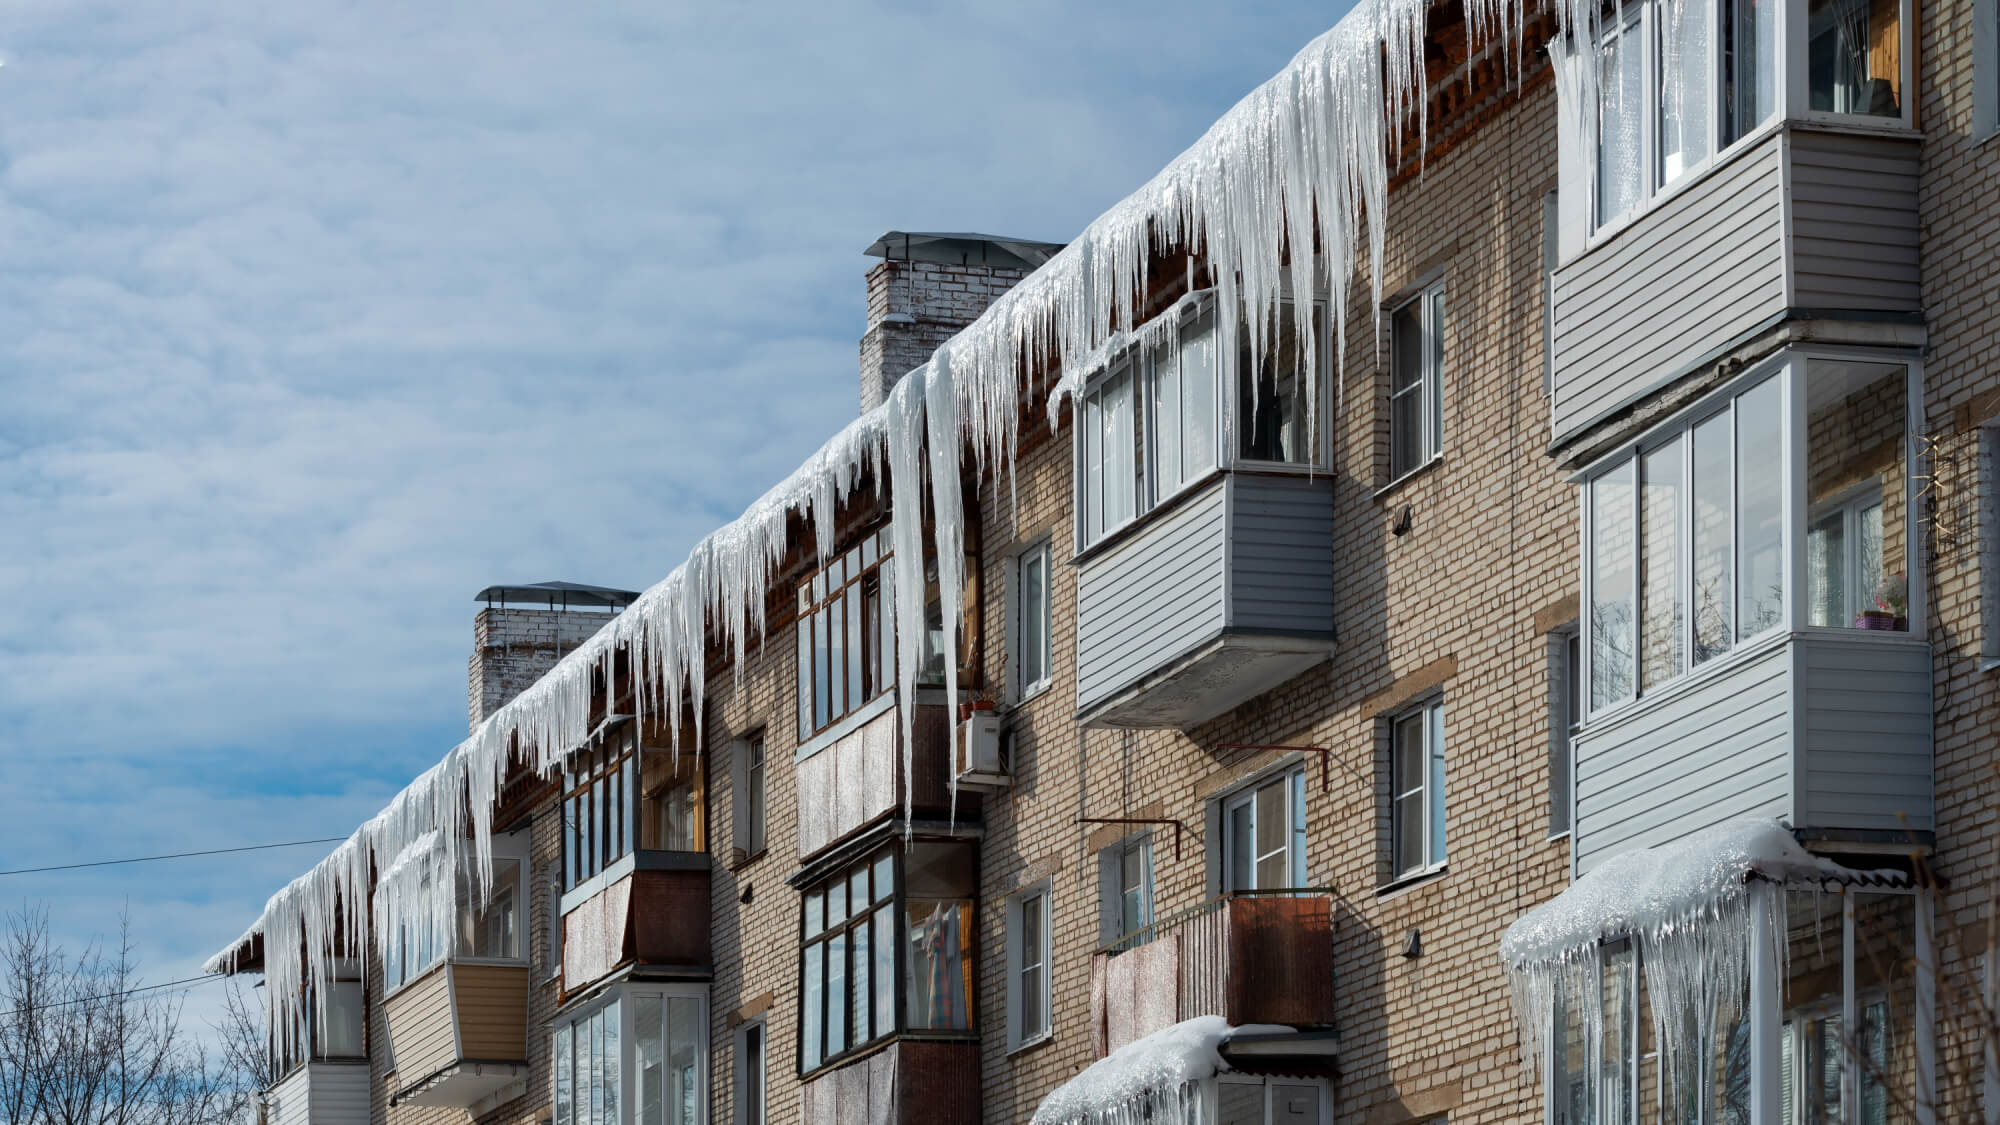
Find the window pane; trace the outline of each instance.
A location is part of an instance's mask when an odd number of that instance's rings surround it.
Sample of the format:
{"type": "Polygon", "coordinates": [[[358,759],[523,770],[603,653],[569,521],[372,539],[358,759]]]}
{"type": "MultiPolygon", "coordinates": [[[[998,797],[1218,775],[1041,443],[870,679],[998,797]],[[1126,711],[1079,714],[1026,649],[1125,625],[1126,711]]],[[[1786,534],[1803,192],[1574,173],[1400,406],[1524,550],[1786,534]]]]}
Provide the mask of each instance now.
{"type": "Polygon", "coordinates": [[[1020,948],[1021,965],[1019,987],[1021,1024],[1020,1034],[1023,1039],[1040,1034],[1046,1027],[1046,1014],[1043,995],[1046,969],[1043,924],[1044,897],[1034,895],[1021,903],[1018,916],[1021,927],[1020,948]]]}
{"type": "Polygon", "coordinates": [[[885,854],[874,861],[872,874],[874,889],[875,901],[885,901],[892,895],[894,884],[894,856],[885,854]]]}
{"type": "Polygon", "coordinates": [[[1731,613],[1734,604],[1732,574],[1732,443],[1728,410],[1695,426],[1691,436],[1693,463],[1693,661],[1698,664],[1729,649],[1733,632],[1731,613]]]}
{"type": "Polygon", "coordinates": [[[1631,697],[1633,690],[1634,625],[1633,618],[1634,544],[1633,507],[1634,464],[1629,461],[1592,481],[1589,487],[1592,521],[1590,546],[1591,580],[1591,706],[1596,709],[1631,697]]]}
{"type": "Polygon", "coordinates": [[[799,731],[802,738],[811,734],[814,729],[812,720],[811,661],[811,626],[809,617],[801,616],[796,623],[798,650],[795,683],[797,695],[799,731]]]}
{"type": "Polygon", "coordinates": [[[1214,467],[1217,459],[1216,396],[1217,378],[1214,312],[1203,313],[1183,334],[1180,359],[1184,399],[1182,456],[1185,476],[1191,479],[1214,467]]]}
{"type": "Polygon", "coordinates": [[[894,990],[896,977],[893,908],[889,904],[876,908],[873,916],[871,946],[873,952],[874,1010],[874,1024],[877,1034],[885,1034],[894,1030],[895,1010],[894,990]]]}
{"type": "Polygon", "coordinates": [[[865,651],[863,641],[864,618],[860,586],[851,587],[843,602],[846,613],[846,642],[842,662],[838,667],[844,670],[846,678],[846,708],[852,710],[865,701],[863,675],[865,651]]]}
{"type": "Polygon", "coordinates": [[[1427,324],[1428,365],[1424,382],[1424,392],[1427,403],[1428,426],[1423,444],[1422,457],[1427,460],[1441,451],[1443,379],[1446,317],[1444,293],[1440,287],[1432,291],[1428,298],[1429,310],[1427,324]]]}
{"type": "Polygon", "coordinates": [[[820,610],[813,616],[814,706],[815,729],[826,727],[837,714],[833,708],[832,692],[836,681],[831,679],[835,644],[832,631],[833,621],[831,606],[820,610]]]}
{"type": "Polygon", "coordinates": [[[868,922],[864,919],[851,932],[852,965],[848,1003],[851,1013],[854,1040],[858,1045],[887,1029],[870,1030],[873,1007],[873,992],[871,972],[874,963],[868,922]]]}
{"type": "Polygon", "coordinates": [[[1807,365],[1808,569],[1808,620],[1812,625],[1882,629],[1907,629],[1907,584],[1905,580],[1907,469],[1907,375],[1900,365],[1812,359],[1807,365]]]}
{"type": "Polygon", "coordinates": [[[1631,18],[1621,34],[1615,27],[1607,36],[1601,49],[1597,221],[1601,223],[1617,218],[1637,205],[1643,186],[1641,132],[1645,101],[1643,83],[1644,50],[1637,17],[1639,5],[1630,7],[1631,18]]]}
{"type": "Polygon", "coordinates": [[[1724,104],[1725,143],[1746,135],[1770,115],[1776,105],[1776,25],[1779,0],[1724,0],[1723,32],[1724,104]]]}
{"type": "Polygon", "coordinates": [[[633,998],[634,1031],[638,1066],[637,1085],[639,1125],[666,1125],[668,1099],[662,999],[657,996],[640,995],[633,998]]]}
{"type": "Polygon", "coordinates": [[[1663,183],[1670,183],[1710,154],[1710,108],[1714,87],[1714,32],[1715,6],[1711,0],[1667,0],[1656,7],[1661,47],[1661,95],[1660,138],[1663,183]]]}
{"type": "Polygon", "coordinates": [[[1103,510],[1103,432],[1104,422],[1102,392],[1101,387],[1085,395],[1083,401],[1081,435],[1082,451],[1078,488],[1083,512],[1084,542],[1093,542],[1101,535],[1104,527],[1103,510]]]}
{"type": "Polygon", "coordinates": [[[573,1080],[571,1054],[573,1038],[571,1028],[566,1025],[556,1029],[553,1039],[554,1097],[555,1102],[554,1117],[556,1125],[574,1125],[572,1104],[573,1080]]]}
{"type": "Polygon", "coordinates": [[[1736,398],[1736,438],[1738,494],[1738,639],[1744,639],[1777,625],[1782,616],[1786,566],[1783,557],[1783,445],[1780,381],[1772,377],[1736,398]]]}
{"type": "Polygon", "coordinates": [[[1657,687],[1679,674],[1682,666],[1682,639],[1684,628],[1680,570],[1683,485],[1683,447],[1678,439],[1646,454],[1642,459],[1641,526],[1641,611],[1640,690],[1657,687]]]}
{"type": "Polygon", "coordinates": [[[1815,111],[1890,117],[1900,117],[1901,45],[1899,0],[1810,0],[1807,6],[1809,107],[1815,111]]]}
{"type": "Polygon", "coordinates": [[[826,1017],[825,1050],[830,1057],[846,1049],[849,1042],[846,1016],[848,939],[844,933],[836,933],[826,941],[826,1017]]]}
{"type": "Polygon", "coordinates": [[[1134,514],[1134,492],[1137,476],[1134,423],[1134,382],[1128,369],[1112,379],[1105,387],[1105,416],[1102,437],[1104,448],[1104,526],[1108,529],[1129,520],[1134,514]]]}
{"type": "Polygon", "coordinates": [[[1227,890],[1254,889],[1253,874],[1252,804],[1247,799],[1235,804],[1228,811],[1228,850],[1230,858],[1230,878],[1227,890]]]}
{"type": "Polygon", "coordinates": [[[1047,567],[1048,555],[1046,549],[1037,549],[1023,556],[1021,577],[1022,585],[1020,600],[1022,616],[1021,681],[1023,687],[1034,686],[1048,676],[1047,650],[1049,641],[1048,618],[1047,567]]]}
{"type": "Polygon", "coordinates": [[[667,999],[668,1089],[669,1125],[700,1125],[707,1120],[701,1102],[702,1027],[700,1001],[692,997],[671,997],[667,999]]]}
{"type": "Polygon", "coordinates": [[[1397,797],[1392,808],[1392,866],[1396,875],[1401,876],[1421,870],[1424,865],[1422,853],[1424,839],[1422,791],[1419,790],[1397,797]]]}
{"type": "Polygon", "coordinates": [[[621,1028],[619,1002],[613,1001],[600,1013],[603,1028],[602,1053],[602,1070],[604,1089],[604,1122],[608,1125],[620,1125],[621,1070],[622,1054],[620,1043],[621,1028]]]}
{"type": "Polygon", "coordinates": [[[824,915],[824,896],[817,891],[804,896],[804,919],[802,936],[807,938],[817,935],[825,928],[824,915]]]}
{"type": "Polygon", "coordinates": [[[954,902],[912,901],[908,908],[908,953],[905,982],[907,1026],[913,1029],[963,1029],[969,1027],[964,973],[968,939],[962,918],[969,913],[969,900],[963,904],[954,902]]]}
{"type": "Polygon", "coordinates": [[[818,942],[806,946],[803,951],[801,1066],[805,1070],[816,1066],[823,1057],[821,1030],[825,1000],[822,981],[824,946],[818,942]]]}
{"type": "Polygon", "coordinates": [[[1311,459],[1310,436],[1306,422],[1306,397],[1311,375],[1303,369],[1306,357],[1297,337],[1298,329],[1292,304],[1283,304],[1274,332],[1265,339],[1265,353],[1253,367],[1249,326],[1239,327],[1237,428],[1239,432],[1239,454],[1246,459],[1304,464],[1311,459]]]}
{"type": "Polygon", "coordinates": [[[1424,458],[1424,374],[1426,351],[1422,328],[1422,301],[1410,301],[1392,314],[1391,329],[1392,368],[1391,379],[1391,476],[1399,477],[1421,464],[1424,458]]]}
{"type": "Polygon", "coordinates": [[[1446,822],[1444,711],[1441,705],[1428,709],[1429,772],[1427,802],[1429,826],[1429,849],[1426,858],[1428,864],[1438,864],[1446,861],[1445,840],[1446,822]]]}
{"type": "Polygon", "coordinates": [[[1308,885],[1305,868],[1306,864],[1306,828],[1304,771],[1293,773],[1290,779],[1292,806],[1290,822],[1292,826],[1292,838],[1290,850],[1291,868],[1289,886],[1304,887],[1308,885]]]}
{"type": "Polygon", "coordinates": [[[1260,787],[1255,794],[1256,888],[1266,889],[1284,886],[1289,870],[1286,853],[1289,836],[1286,813],[1289,800],[1288,789],[1284,781],[1280,780],[1260,787]]]}
{"type": "Polygon", "coordinates": [[[1148,427],[1149,443],[1153,450],[1157,472],[1156,494],[1164,497],[1184,480],[1180,443],[1182,432],[1181,411],[1182,401],[1181,378],[1176,355],[1172,346],[1162,345],[1152,351],[1151,412],[1148,427]]]}

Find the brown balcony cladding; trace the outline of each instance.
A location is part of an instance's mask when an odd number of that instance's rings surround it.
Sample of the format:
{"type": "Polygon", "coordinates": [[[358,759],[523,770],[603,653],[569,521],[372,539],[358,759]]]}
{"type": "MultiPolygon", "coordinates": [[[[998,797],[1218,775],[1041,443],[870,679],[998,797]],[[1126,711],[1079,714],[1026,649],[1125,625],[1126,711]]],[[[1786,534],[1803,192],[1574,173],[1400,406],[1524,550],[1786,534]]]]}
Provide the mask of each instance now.
{"type": "MultiPolygon", "coordinates": [[[[904,783],[900,763],[901,718],[895,706],[885,706],[798,763],[799,808],[798,857],[806,860],[904,808],[904,783]]],[[[980,808],[978,795],[962,788],[956,795],[955,807],[951,788],[953,715],[942,703],[919,702],[912,716],[911,774],[908,780],[911,814],[919,819],[955,819],[960,822],[977,821],[980,808]]]]}
{"type": "Polygon", "coordinates": [[[466,1108],[526,1079],[530,967],[524,963],[498,963],[456,959],[444,961],[388,996],[384,1005],[396,1077],[395,1104],[466,1108]]]}
{"type": "Polygon", "coordinates": [[[1231,1025],[1263,1023],[1325,1029],[1334,1023],[1334,967],[1330,899],[1323,893],[1303,891],[1276,895],[1229,895],[1157,922],[1094,953],[1091,966],[1092,1032],[1098,1056],[1176,1023],[1202,1015],[1223,1015],[1231,1025]]]}
{"type": "Polygon", "coordinates": [[[705,976],[711,971],[711,866],[706,852],[640,851],[633,856],[634,869],[562,916],[564,992],[573,994],[626,963],[705,976]]]}
{"type": "Polygon", "coordinates": [[[939,1041],[906,1039],[891,1041],[872,1054],[811,1077],[803,1085],[801,1119],[807,1125],[928,1125],[933,1122],[976,1125],[983,1119],[980,1100],[981,1046],[977,1041],[939,1041]]]}

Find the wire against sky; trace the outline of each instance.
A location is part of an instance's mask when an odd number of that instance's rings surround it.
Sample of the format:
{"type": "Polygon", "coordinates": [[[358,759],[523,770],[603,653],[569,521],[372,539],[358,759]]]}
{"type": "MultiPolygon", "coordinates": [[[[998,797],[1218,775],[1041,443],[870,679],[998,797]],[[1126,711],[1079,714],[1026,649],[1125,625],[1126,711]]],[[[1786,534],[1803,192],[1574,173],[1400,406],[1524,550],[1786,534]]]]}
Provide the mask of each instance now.
{"type": "Polygon", "coordinates": [[[86,868],[245,852],[289,847],[342,842],[346,837],[335,837],[176,853],[0,871],[0,877],[81,869],[86,868]]]}
{"type": "Polygon", "coordinates": [[[69,1005],[116,998],[183,985],[192,986],[223,978],[228,974],[212,973],[190,978],[139,987],[115,993],[94,994],[6,1012],[0,1012],[0,1020],[53,1009],[69,1005]]]}

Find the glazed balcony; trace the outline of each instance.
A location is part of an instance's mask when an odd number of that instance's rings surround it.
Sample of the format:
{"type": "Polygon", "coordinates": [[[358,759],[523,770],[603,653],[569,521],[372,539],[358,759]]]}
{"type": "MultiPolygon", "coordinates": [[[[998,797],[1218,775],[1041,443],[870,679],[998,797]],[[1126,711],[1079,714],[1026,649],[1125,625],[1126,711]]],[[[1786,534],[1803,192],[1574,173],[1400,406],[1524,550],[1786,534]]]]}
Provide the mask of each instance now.
{"type": "Polygon", "coordinates": [[[1127,531],[1093,546],[1079,562],[1077,608],[1078,706],[1085,726],[1187,728],[1221,714],[1326,660],[1333,650],[1333,492],[1331,477],[1227,470],[1150,513],[1127,531]]]}
{"type": "Polygon", "coordinates": [[[1242,894],[1226,896],[1157,922],[1104,947],[1091,957],[1092,1033],[1100,1056],[1153,1032],[1200,1015],[1222,1015],[1232,1024],[1283,1024],[1303,1029],[1331,1027],[1335,1018],[1331,899],[1318,890],[1242,894]]]}
{"type": "Polygon", "coordinates": [[[395,1105],[471,1108],[512,1088],[523,1088],[528,1072],[528,1002],[531,985],[529,965],[517,960],[457,958],[444,960],[388,996],[383,1006],[396,1070],[395,1105]]]}

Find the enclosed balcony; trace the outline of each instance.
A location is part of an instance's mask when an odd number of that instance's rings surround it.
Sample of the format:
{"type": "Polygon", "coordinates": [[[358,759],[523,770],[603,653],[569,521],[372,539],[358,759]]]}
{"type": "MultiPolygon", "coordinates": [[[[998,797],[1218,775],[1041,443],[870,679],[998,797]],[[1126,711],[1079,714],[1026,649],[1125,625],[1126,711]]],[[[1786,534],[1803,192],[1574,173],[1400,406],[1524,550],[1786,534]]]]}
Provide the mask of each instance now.
{"type": "Polygon", "coordinates": [[[1232,349],[1210,294],[1196,293],[1140,329],[1129,347],[1080,380],[1077,434],[1077,706],[1084,726],[1187,728],[1221,714],[1328,658],[1333,646],[1333,493],[1326,434],[1314,409],[1313,386],[1326,399],[1324,310],[1317,306],[1306,324],[1317,350],[1300,339],[1301,320],[1290,301],[1261,341],[1239,320],[1232,349]]]}
{"type": "MultiPolygon", "coordinates": [[[[796,766],[798,797],[797,856],[807,858],[904,809],[904,786],[908,784],[912,816],[947,820],[954,812],[951,784],[953,766],[952,717],[941,690],[920,689],[912,720],[911,772],[906,780],[901,765],[902,726],[893,688],[856,710],[848,721],[833,725],[801,746],[796,766]]],[[[976,819],[979,798],[968,790],[957,793],[956,819],[976,819]]]]}
{"type": "Polygon", "coordinates": [[[521,961],[452,958],[436,965],[387,997],[384,1006],[398,1084],[393,1103],[400,1105],[467,1108],[526,1081],[528,1060],[527,1037],[530,967],[521,961]]]}
{"type": "Polygon", "coordinates": [[[1159,921],[1106,946],[1091,957],[1092,1032],[1099,1056],[1197,1015],[1222,1015],[1231,1025],[1282,1024],[1304,1029],[1332,1027],[1335,1017],[1332,923],[1330,897],[1315,890],[1271,893],[1247,892],[1226,896],[1159,921]]]}
{"type": "Polygon", "coordinates": [[[647,738],[636,722],[616,724],[570,757],[563,786],[565,890],[560,902],[564,993],[573,995],[626,963],[666,969],[692,977],[704,977],[711,971],[710,920],[711,861],[707,849],[707,758],[692,749],[657,744],[661,731],[647,738]]]}
{"type": "Polygon", "coordinates": [[[264,1093],[263,1121],[268,1125],[368,1125],[370,1118],[370,1066],[365,1058],[337,1060],[315,1060],[299,1065],[264,1093]]]}
{"type": "Polygon", "coordinates": [[[1619,853],[1666,843],[1735,817],[1780,817],[1810,840],[1882,845],[1926,842],[1933,827],[1931,653],[1925,634],[1924,531],[1916,502],[1922,465],[1908,419],[1921,416],[1915,362],[1857,354],[1793,350],[1782,353],[1590,469],[1584,482],[1583,724],[1574,737],[1574,864],[1581,874],[1619,853]]]}
{"type": "Polygon", "coordinates": [[[1552,437],[1559,447],[1608,423],[1651,409],[1651,397],[1689,374],[1756,357],[1783,343],[1920,344],[1918,181],[1921,138],[1913,129],[1918,45],[1913,0],[1727,0],[1691,7],[1658,0],[1633,0],[1604,24],[1594,105],[1572,103],[1590,84],[1562,83],[1555,261],[1549,261],[1552,437]]]}

